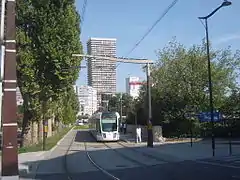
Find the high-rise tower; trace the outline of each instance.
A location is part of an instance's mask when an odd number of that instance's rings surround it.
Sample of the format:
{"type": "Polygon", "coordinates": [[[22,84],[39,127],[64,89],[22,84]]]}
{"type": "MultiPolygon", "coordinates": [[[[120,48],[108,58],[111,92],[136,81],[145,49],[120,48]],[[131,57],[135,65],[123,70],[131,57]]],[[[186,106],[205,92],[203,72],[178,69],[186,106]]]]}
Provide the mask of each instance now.
{"type": "MultiPolygon", "coordinates": [[[[87,63],[88,61],[88,85],[91,86],[97,90],[98,94],[98,105],[102,104],[101,103],[101,98],[102,94],[115,94],[116,92],[116,62],[111,61],[104,59],[100,59],[88,58],[87,63]]],[[[112,38],[90,38],[87,43],[87,52],[89,55],[104,56],[112,57],[116,57],[116,39],[112,38]]]]}

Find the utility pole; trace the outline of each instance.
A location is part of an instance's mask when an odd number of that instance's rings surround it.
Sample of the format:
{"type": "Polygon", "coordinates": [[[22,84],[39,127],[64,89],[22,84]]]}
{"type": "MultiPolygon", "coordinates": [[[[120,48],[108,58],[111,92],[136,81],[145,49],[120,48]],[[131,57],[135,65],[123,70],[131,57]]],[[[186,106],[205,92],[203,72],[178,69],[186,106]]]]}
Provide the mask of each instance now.
{"type": "Polygon", "coordinates": [[[122,109],[123,111],[122,106],[122,94],[121,92],[120,101],[120,121],[122,124],[122,109]]]}
{"type": "Polygon", "coordinates": [[[4,62],[5,52],[4,37],[5,21],[5,10],[6,0],[2,0],[1,5],[1,27],[0,31],[1,35],[0,33],[1,49],[1,68],[0,72],[1,70],[0,89],[0,124],[1,128],[0,126],[0,131],[2,131],[2,104],[3,92],[2,87],[3,89],[3,85],[2,82],[3,84],[4,68],[4,62]]]}
{"type": "Polygon", "coordinates": [[[94,112],[93,105],[93,96],[94,90],[92,88],[92,116],[94,112]]]}
{"type": "Polygon", "coordinates": [[[147,80],[147,90],[148,106],[148,119],[147,123],[148,133],[148,139],[147,146],[149,147],[153,147],[153,138],[152,123],[152,112],[151,97],[151,86],[150,73],[150,69],[149,64],[148,62],[146,68],[147,80]]]}
{"type": "Polygon", "coordinates": [[[2,159],[2,179],[8,179],[10,178],[15,180],[19,179],[18,164],[18,155],[17,132],[17,123],[16,118],[17,120],[16,114],[17,110],[16,101],[16,88],[17,84],[16,73],[16,30],[15,17],[16,13],[15,8],[16,8],[16,4],[15,0],[7,0],[6,5],[6,22],[5,51],[4,76],[3,85],[4,96],[3,97],[3,115],[2,113],[3,121],[3,128],[2,159]]]}

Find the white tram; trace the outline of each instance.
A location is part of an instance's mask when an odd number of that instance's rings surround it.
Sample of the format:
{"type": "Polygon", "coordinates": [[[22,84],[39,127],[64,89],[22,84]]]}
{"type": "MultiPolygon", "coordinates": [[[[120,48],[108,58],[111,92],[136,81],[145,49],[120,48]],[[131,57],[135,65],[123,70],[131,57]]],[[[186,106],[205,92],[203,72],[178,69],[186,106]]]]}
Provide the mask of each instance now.
{"type": "Polygon", "coordinates": [[[90,131],[97,141],[118,141],[120,136],[119,131],[119,123],[120,117],[119,113],[115,112],[99,112],[94,114],[93,115],[89,120],[90,130],[90,131]]]}

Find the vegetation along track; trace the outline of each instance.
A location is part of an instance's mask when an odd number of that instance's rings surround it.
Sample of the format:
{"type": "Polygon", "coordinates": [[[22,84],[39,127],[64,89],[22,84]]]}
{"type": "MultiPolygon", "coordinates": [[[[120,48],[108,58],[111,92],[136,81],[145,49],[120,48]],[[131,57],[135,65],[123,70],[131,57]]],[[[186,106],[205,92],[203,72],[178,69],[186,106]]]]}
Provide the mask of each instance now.
{"type": "Polygon", "coordinates": [[[84,142],[85,151],[87,156],[87,157],[93,166],[95,167],[103,173],[111,178],[115,180],[121,180],[115,176],[107,171],[95,162],[94,159],[93,159],[88,151],[87,144],[87,142],[84,142]]]}
{"type": "Polygon", "coordinates": [[[159,157],[154,156],[148,153],[142,152],[139,151],[134,148],[136,147],[130,147],[126,145],[125,145],[122,143],[118,142],[116,143],[123,147],[135,152],[142,155],[142,156],[152,159],[156,160],[160,162],[170,163],[169,162],[171,161],[168,161],[159,157]]]}

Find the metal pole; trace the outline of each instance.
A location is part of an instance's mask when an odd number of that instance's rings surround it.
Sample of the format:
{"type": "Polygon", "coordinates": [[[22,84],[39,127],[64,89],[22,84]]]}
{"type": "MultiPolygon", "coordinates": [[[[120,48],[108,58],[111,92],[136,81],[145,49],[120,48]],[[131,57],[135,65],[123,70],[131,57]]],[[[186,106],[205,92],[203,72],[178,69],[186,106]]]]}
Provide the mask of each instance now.
{"type": "Polygon", "coordinates": [[[229,134],[228,132],[229,138],[229,154],[231,157],[232,153],[232,137],[231,126],[229,126],[229,134]]]}
{"type": "Polygon", "coordinates": [[[206,17],[205,22],[206,38],[207,52],[208,68],[208,72],[209,88],[209,101],[211,116],[211,120],[212,136],[212,155],[215,156],[215,145],[214,128],[214,117],[213,110],[214,112],[213,102],[212,87],[211,70],[211,63],[210,56],[209,43],[208,26],[208,22],[206,17]]]}
{"type": "Polygon", "coordinates": [[[147,90],[148,94],[147,92],[148,96],[147,95],[148,99],[148,119],[147,123],[148,127],[148,139],[147,146],[149,147],[153,147],[153,139],[152,124],[151,119],[152,121],[152,113],[151,98],[151,89],[150,74],[150,70],[149,63],[147,63],[147,72],[146,70],[147,76],[147,86],[148,92],[147,90]]]}
{"type": "Polygon", "coordinates": [[[123,111],[122,106],[122,94],[121,92],[120,103],[120,120],[122,124],[122,109],[123,111]]]}
{"type": "MultiPolygon", "coordinates": [[[[46,149],[46,142],[48,134],[48,120],[46,119],[47,115],[46,117],[47,109],[48,101],[44,100],[42,104],[43,108],[42,106],[43,112],[43,122],[42,120],[43,128],[43,151],[47,150],[46,149]]],[[[52,99],[48,100],[51,101],[51,100],[52,99]]]]}
{"type": "Polygon", "coordinates": [[[16,115],[17,111],[16,100],[16,89],[17,85],[16,72],[16,32],[15,15],[16,1],[8,0],[6,6],[6,25],[5,48],[6,46],[5,52],[4,75],[3,88],[4,86],[3,107],[3,135],[2,158],[2,179],[7,178],[15,179],[19,179],[18,164],[18,155],[17,132],[17,123],[16,119],[17,119],[16,115]]]}
{"type": "Polygon", "coordinates": [[[137,134],[137,130],[136,132],[137,128],[137,124],[138,126],[137,119],[137,112],[135,112],[135,135],[136,133],[135,138],[136,138],[135,142],[137,143],[137,137],[138,139],[137,134]]]}
{"type": "Polygon", "coordinates": [[[92,87],[92,116],[94,112],[93,107],[93,91],[94,91],[92,87]]]}
{"type": "Polygon", "coordinates": [[[192,148],[193,144],[193,119],[191,117],[191,122],[190,127],[191,125],[190,129],[191,141],[190,143],[192,148]]]}

